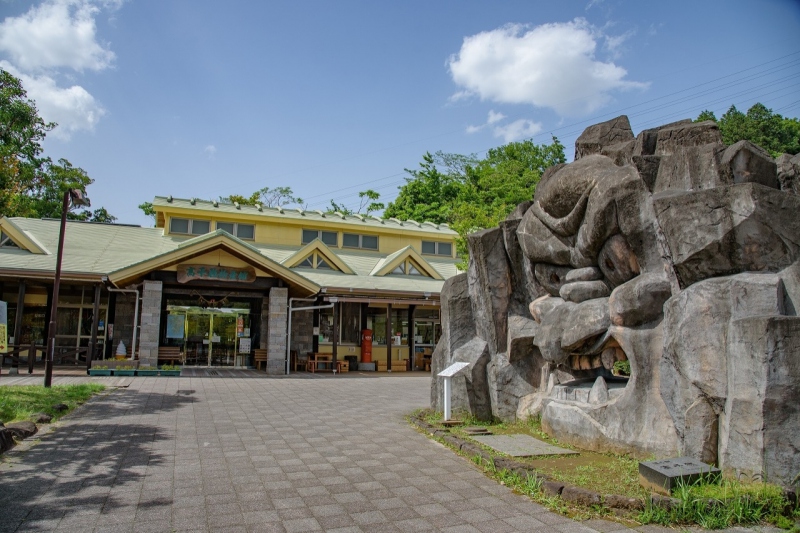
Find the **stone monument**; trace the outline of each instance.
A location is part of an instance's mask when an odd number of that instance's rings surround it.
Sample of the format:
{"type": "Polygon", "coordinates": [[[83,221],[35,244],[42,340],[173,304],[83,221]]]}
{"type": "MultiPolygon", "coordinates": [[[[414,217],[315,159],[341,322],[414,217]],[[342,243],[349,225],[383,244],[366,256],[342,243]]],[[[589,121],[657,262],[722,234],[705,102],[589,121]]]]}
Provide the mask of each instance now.
{"type": "MultiPolygon", "coordinates": [[[[532,200],[517,207],[498,227],[469,235],[469,271],[447,280],[442,292],[442,337],[432,357],[433,375],[456,361],[470,364],[453,381],[453,407],[483,418],[515,419],[540,415],[544,429],[560,440],[589,449],[658,457],[688,456],[717,465],[726,473],[790,485],[800,472],[800,155],[775,158],[747,140],[726,147],[715,122],[681,121],[633,134],[626,116],[587,128],[576,142],[574,162],[546,170],[532,200]],[[630,377],[618,377],[612,373],[616,361],[629,361],[630,377]]],[[[432,379],[431,406],[441,410],[440,382],[432,379]]]]}

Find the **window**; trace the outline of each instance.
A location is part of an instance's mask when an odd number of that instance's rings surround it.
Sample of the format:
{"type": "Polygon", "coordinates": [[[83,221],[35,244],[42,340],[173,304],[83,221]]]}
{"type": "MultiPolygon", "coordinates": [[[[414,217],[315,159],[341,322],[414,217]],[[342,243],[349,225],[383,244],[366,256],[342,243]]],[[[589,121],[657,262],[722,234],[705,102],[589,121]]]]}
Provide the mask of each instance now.
{"type": "Polygon", "coordinates": [[[416,276],[424,276],[429,277],[423,273],[416,263],[409,259],[407,259],[392,270],[391,274],[407,275],[416,276]]]}
{"type": "Polygon", "coordinates": [[[17,248],[17,246],[11,238],[6,234],[2,232],[0,232],[0,247],[10,247],[17,248]]]}
{"type": "Polygon", "coordinates": [[[302,244],[307,244],[318,238],[325,244],[329,246],[338,246],[338,232],[318,230],[302,229],[302,244]]]}
{"type": "Polygon", "coordinates": [[[378,236],[343,233],[343,246],[350,248],[358,248],[372,250],[378,250],[378,236]]]}
{"type": "Polygon", "coordinates": [[[225,231],[232,235],[244,240],[254,240],[254,233],[255,229],[253,224],[228,223],[226,222],[216,222],[216,229],[225,231]]]}
{"type": "Polygon", "coordinates": [[[206,220],[172,218],[170,221],[170,233],[196,235],[208,234],[210,230],[210,221],[206,220]]]}
{"type": "MultiPolygon", "coordinates": [[[[339,342],[345,344],[359,344],[360,340],[360,316],[361,306],[357,303],[343,302],[339,304],[339,342]]],[[[320,309],[320,342],[327,343],[332,343],[333,327],[333,308],[320,309]]]]}
{"type": "MultiPolygon", "coordinates": [[[[374,308],[370,307],[367,311],[367,329],[373,330],[373,344],[386,346],[386,324],[387,312],[386,308],[374,308]]],[[[407,344],[407,309],[393,309],[391,319],[391,333],[392,337],[401,336],[401,344],[407,344]]]]}
{"type": "Polygon", "coordinates": [[[323,270],[338,271],[338,269],[334,268],[323,256],[317,252],[314,252],[298,264],[297,263],[297,267],[306,268],[310,268],[314,269],[323,270]]]}
{"type": "Polygon", "coordinates": [[[429,255],[440,255],[445,256],[452,257],[452,243],[447,242],[429,241],[422,241],[422,253],[429,255]]]}

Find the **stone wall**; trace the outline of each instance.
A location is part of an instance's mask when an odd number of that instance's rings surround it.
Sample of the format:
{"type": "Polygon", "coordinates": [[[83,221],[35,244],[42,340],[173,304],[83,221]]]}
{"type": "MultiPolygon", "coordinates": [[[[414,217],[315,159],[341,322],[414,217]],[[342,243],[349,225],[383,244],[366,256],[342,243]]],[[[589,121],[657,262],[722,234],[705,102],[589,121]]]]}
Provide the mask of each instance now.
{"type": "MultiPolygon", "coordinates": [[[[469,235],[470,261],[468,272],[447,281],[442,290],[442,337],[433,356],[434,374],[454,362],[470,363],[453,381],[453,407],[480,417],[509,419],[541,416],[543,428],[560,440],[588,449],[661,457],[684,455],[717,464],[727,472],[789,485],[800,473],[800,422],[796,399],[800,394],[800,202],[800,155],[773,157],[747,140],[726,147],[715,122],[680,121],[634,134],[625,116],[587,128],[576,142],[574,162],[546,169],[531,200],[522,204],[498,227],[469,235]],[[614,376],[626,364],[630,369],[630,377],[614,376]]],[[[431,404],[441,410],[440,382],[432,379],[431,404]]]]}
{"type": "Polygon", "coordinates": [[[268,357],[266,370],[268,374],[280,375],[285,373],[285,361],[287,350],[286,339],[288,314],[287,308],[288,304],[288,288],[273,287],[270,291],[268,304],[267,325],[267,343],[268,357]]]}
{"type": "Polygon", "coordinates": [[[140,314],[140,332],[138,349],[140,365],[145,366],[157,366],[158,362],[158,351],[160,331],[161,310],[162,292],[163,286],[161,281],[147,281],[143,282],[142,301],[140,314]]]}
{"type": "Polygon", "coordinates": [[[291,349],[297,352],[298,355],[307,353],[312,351],[313,315],[313,311],[301,311],[299,312],[294,312],[292,318],[292,326],[291,349]]]}

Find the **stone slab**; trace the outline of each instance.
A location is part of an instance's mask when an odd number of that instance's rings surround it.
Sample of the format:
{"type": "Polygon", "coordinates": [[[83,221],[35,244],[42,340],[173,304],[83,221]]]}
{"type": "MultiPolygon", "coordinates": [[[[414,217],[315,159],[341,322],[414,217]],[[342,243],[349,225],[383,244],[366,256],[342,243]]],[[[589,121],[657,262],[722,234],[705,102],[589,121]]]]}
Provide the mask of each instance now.
{"type": "Polygon", "coordinates": [[[681,483],[690,484],[705,476],[720,478],[720,470],[717,468],[690,457],[681,457],[655,461],[641,462],[639,466],[640,483],[644,487],[666,495],[681,483]]]}
{"type": "Polygon", "coordinates": [[[553,455],[577,455],[577,452],[551,445],[528,435],[520,434],[512,434],[510,435],[495,435],[471,436],[472,439],[497,451],[515,457],[527,457],[553,455]]]}

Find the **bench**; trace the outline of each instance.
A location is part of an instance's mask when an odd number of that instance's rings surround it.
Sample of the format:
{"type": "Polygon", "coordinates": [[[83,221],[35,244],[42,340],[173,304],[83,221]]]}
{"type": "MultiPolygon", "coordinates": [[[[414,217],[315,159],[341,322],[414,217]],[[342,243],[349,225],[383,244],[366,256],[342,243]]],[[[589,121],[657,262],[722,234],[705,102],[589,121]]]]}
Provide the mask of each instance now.
{"type": "Polygon", "coordinates": [[[332,371],[341,373],[343,360],[335,360],[336,367],[333,366],[334,362],[330,354],[315,354],[310,356],[307,362],[307,371],[314,373],[317,371],[332,371]]]}
{"type": "Polygon", "coordinates": [[[261,363],[263,363],[265,367],[268,359],[268,349],[254,349],[254,361],[256,369],[260,370],[261,363]]]}
{"type": "Polygon", "coordinates": [[[175,365],[183,361],[183,357],[181,353],[181,348],[178,346],[160,346],[158,350],[157,362],[159,365],[164,364],[175,365]]]}

